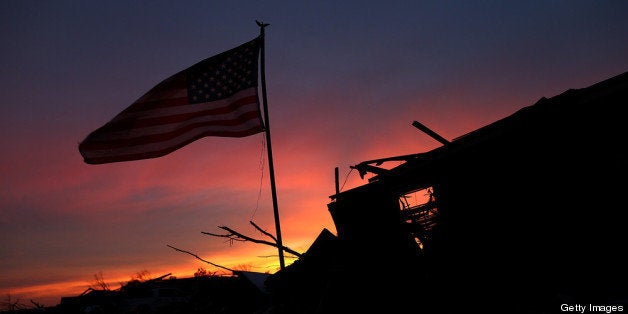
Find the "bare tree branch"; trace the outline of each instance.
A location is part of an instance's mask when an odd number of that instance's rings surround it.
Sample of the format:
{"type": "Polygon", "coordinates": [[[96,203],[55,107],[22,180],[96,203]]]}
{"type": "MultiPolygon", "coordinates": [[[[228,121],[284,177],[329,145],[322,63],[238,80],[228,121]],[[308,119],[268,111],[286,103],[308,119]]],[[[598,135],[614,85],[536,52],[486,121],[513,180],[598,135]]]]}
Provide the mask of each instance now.
{"type": "Polygon", "coordinates": [[[277,241],[276,237],[268,232],[262,229],[252,221],[250,221],[250,224],[254,226],[257,230],[266,235],[272,239],[273,239],[276,244],[277,241]]]}
{"type": "MultiPolygon", "coordinates": [[[[270,257],[275,258],[279,256],[277,255],[258,255],[258,257],[263,258],[272,258],[270,257]]],[[[299,257],[297,256],[285,256],[285,258],[290,258],[295,259],[299,257]]]]}
{"type": "Polygon", "coordinates": [[[227,234],[217,234],[206,232],[201,232],[201,233],[212,236],[217,237],[222,237],[227,238],[231,241],[237,241],[246,242],[247,240],[240,238],[234,235],[229,233],[227,234]]]}
{"type": "Polygon", "coordinates": [[[35,307],[39,309],[41,308],[45,308],[46,307],[42,304],[31,299],[30,301],[35,307]]]}
{"type": "Polygon", "coordinates": [[[170,245],[166,245],[169,247],[177,251],[184,253],[186,253],[193,256],[199,260],[214,266],[217,267],[233,272],[235,272],[234,270],[217,264],[213,263],[202,258],[195,254],[185,250],[179,249],[170,245]]]}
{"type": "MultiPolygon", "coordinates": [[[[263,240],[253,238],[249,237],[237,232],[230,228],[225,226],[220,226],[218,227],[228,232],[228,234],[223,235],[219,235],[211,233],[205,232],[200,232],[203,234],[220,237],[225,237],[235,241],[249,241],[255,243],[268,245],[277,248],[278,246],[276,242],[271,242],[263,240]]],[[[302,254],[291,249],[285,246],[280,247],[285,251],[301,258],[302,254]]],[[[266,234],[268,232],[262,231],[266,234]]]]}

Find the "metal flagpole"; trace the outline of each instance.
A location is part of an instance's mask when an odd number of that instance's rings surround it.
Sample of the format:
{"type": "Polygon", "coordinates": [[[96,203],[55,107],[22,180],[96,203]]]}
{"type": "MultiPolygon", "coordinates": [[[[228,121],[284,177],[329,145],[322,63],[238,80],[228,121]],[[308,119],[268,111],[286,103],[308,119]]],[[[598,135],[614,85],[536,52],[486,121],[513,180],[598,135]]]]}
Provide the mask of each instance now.
{"type": "Polygon", "coordinates": [[[256,22],[260,29],[260,36],[262,41],[261,46],[261,60],[260,71],[262,90],[262,97],[265,126],[265,133],[267,145],[268,158],[270,178],[271,189],[273,204],[275,225],[276,229],[276,235],[280,266],[280,269],[284,269],[285,265],[279,215],[276,188],[275,181],[274,168],[272,154],[272,150],[270,130],[268,109],[267,108],[267,100],[265,76],[265,47],[264,38],[265,34],[264,30],[266,26],[271,25],[257,21],[256,22]]]}

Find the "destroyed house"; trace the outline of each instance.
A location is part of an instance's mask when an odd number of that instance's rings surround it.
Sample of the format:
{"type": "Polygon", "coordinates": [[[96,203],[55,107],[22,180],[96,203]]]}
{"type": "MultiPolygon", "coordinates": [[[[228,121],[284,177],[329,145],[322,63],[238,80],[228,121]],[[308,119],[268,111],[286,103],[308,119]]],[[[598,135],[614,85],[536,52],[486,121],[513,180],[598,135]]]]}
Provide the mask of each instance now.
{"type": "Polygon", "coordinates": [[[285,292],[286,298],[313,303],[309,308],[312,312],[344,312],[348,310],[394,309],[396,313],[453,313],[476,312],[470,305],[479,306],[482,312],[536,313],[558,312],[561,303],[610,304],[628,302],[628,261],[624,253],[628,238],[628,224],[624,218],[627,168],[625,108],[628,104],[628,72],[584,88],[571,89],[551,98],[544,98],[502,119],[449,141],[439,137],[416,121],[415,126],[442,142],[442,146],[427,152],[367,161],[354,166],[361,174],[374,173],[365,185],[332,195],[328,208],[337,229],[337,237],[325,236],[326,241],[316,244],[316,249],[276,275],[276,279],[297,288],[285,292]],[[388,169],[381,166],[387,162],[403,160],[401,165],[388,169]]]}

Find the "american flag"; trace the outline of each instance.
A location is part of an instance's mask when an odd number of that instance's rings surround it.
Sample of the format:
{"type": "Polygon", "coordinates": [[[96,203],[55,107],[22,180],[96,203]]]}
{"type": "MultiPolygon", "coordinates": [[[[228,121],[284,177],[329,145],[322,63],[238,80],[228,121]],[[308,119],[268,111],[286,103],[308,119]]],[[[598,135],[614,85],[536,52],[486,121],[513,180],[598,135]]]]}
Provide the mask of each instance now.
{"type": "Polygon", "coordinates": [[[103,126],[90,133],[79,145],[79,151],[87,164],[99,164],[153,158],[164,156],[198,139],[208,136],[233,137],[244,137],[264,131],[257,90],[259,53],[262,42],[261,36],[237,47],[204,60],[162,81],[103,126]]]}

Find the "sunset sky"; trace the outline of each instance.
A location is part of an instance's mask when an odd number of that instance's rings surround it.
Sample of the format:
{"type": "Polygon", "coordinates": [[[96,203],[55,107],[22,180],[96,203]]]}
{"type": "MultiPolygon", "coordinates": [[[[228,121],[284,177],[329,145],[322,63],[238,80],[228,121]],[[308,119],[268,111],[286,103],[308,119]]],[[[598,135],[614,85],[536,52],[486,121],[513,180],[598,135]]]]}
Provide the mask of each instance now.
{"type": "Polygon", "coordinates": [[[263,133],[243,138],[206,137],[161,158],[100,165],[84,164],[77,144],[163,79],[203,59],[248,41],[260,34],[255,19],[272,24],[266,30],[266,75],[272,140],[283,241],[288,246],[303,253],[324,228],[336,233],[327,206],[334,191],[334,167],[338,167],[343,191],[368,182],[348,167],[365,160],[422,152],[438,147],[439,143],[410,125],[415,119],[450,140],[509,115],[543,97],[555,96],[570,88],[583,88],[628,70],[628,1],[378,1],[312,1],[308,4],[279,1],[38,1],[0,0],[1,67],[0,164],[0,294],[55,306],[62,296],[78,295],[94,282],[94,275],[100,272],[113,288],[145,269],[154,277],[170,273],[178,277],[191,277],[198,267],[219,271],[191,256],[169,249],[168,245],[191,251],[212,262],[233,268],[272,273],[278,269],[277,250],[269,247],[247,243],[230,243],[200,232],[224,233],[217,226],[228,226],[243,233],[262,238],[249,224],[251,220],[274,234],[272,203],[263,133]]]}

